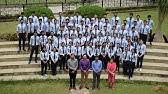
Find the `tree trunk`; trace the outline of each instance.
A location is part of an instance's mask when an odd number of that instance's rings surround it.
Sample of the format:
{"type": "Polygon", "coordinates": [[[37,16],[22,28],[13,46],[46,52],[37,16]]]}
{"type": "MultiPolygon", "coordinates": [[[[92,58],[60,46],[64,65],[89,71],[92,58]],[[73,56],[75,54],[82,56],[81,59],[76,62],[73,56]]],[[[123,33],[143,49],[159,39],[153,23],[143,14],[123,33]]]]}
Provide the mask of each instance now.
{"type": "Polygon", "coordinates": [[[163,43],[164,42],[163,33],[161,31],[162,22],[161,24],[159,21],[158,25],[157,30],[155,34],[154,39],[153,41],[156,42],[162,42],[163,43]]]}

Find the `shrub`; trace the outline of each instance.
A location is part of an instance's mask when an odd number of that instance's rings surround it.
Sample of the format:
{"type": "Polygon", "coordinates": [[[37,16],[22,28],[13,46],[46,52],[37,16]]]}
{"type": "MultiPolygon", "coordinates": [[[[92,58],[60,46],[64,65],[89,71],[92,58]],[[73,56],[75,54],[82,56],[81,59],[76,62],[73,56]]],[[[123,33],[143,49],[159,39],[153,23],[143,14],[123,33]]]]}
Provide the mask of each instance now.
{"type": "Polygon", "coordinates": [[[29,7],[24,11],[26,16],[28,16],[26,17],[30,16],[34,11],[37,16],[42,16],[40,15],[44,14],[48,17],[54,16],[54,15],[51,9],[45,7],[39,6],[34,7],[33,5],[33,7],[29,7]]]}
{"type": "Polygon", "coordinates": [[[15,33],[3,33],[5,34],[0,34],[0,38],[1,40],[14,41],[19,40],[17,38],[17,34],[15,33]]]}
{"type": "Polygon", "coordinates": [[[76,13],[77,11],[80,15],[85,16],[91,18],[95,16],[93,15],[97,15],[99,17],[103,17],[106,13],[105,9],[99,6],[95,5],[84,5],[86,6],[82,6],[76,9],[76,13]]]}

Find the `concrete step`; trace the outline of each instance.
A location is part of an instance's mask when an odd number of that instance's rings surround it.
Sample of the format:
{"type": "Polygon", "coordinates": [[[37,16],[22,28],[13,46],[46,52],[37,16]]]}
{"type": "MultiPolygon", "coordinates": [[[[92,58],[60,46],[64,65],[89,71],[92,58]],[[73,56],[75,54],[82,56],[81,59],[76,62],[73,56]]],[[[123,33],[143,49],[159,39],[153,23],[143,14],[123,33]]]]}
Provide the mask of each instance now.
{"type": "Polygon", "coordinates": [[[168,49],[168,43],[163,43],[153,42],[151,46],[148,41],[147,43],[147,48],[160,49],[168,49]]]}
{"type": "Polygon", "coordinates": [[[159,63],[168,63],[168,58],[167,57],[159,56],[145,55],[144,60],[144,62],[148,62],[159,63]]]}
{"type": "MultiPolygon", "coordinates": [[[[29,54],[18,54],[16,55],[1,55],[0,58],[0,62],[4,62],[17,61],[28,61],[29,59],[29,54]]],[[[158,56],[146,55],[145,54],[144,61],[147,62],[162,63],[168,63],[168,58],[166,57],[161,56],[163,57],[158,56]]],[[[34,59],[35,58],[31,59],[34,60],[34,59]]]]}
{"type": "Polygon", "coordinates": [[[146,55],[159,56],[167,57],[168,55],[168,50],[166,49],[154,49],[148,48],[146,51],[146,55]]]}
{"type": "Polygon", "coordinates": [[[8,47],[9,48],[14,47],[18,47],[18,41],[7,41],[5,42],[0,42],[0,48],[7,48],[8,47]]]}
{"type": "Polygon", "coordinates": [[[148,69],[157,70],[161,70],[168,71],[168,64],[164,63],[157,63],[147,62],[143,62],[143,69],[148,69]]]}
{"type": "Polygon", "coordinates": [[[34,63],[28,64],[28,61],[16,61],[14,62],[0,62],[0,69],[12,69],[25,68],[40,68],[40,64],[38,63],[34,63]]]}
{"type": "MultiPolygon", "coordinates": [[[[20,68],[16,69],[0,69],[0,76],[11,76],[26,75],[31,75],[38,74],[39,76],[41,69],[39,68],[20,68]]],[[[140,76],[144,76],[159,77],[168,77],[168,71],[154,70],[144,69],[140,72],[135,72],[135,74],[133,75],[140,76]]],[[[63,73],[58,71],[58,74],[69,74],[67,72],[63,72],[63,73]]],[[[49,74],[51,74],[51,71],[49,70],[46,72],[49,74]]],[[[104,70],[102,73],[103,74],[105,74],[104,70]]],[[[121,73],[116,73],[119,74],[123,74],[121,73]]],[[[80,73],[80,71],[77,72],[80,73]]]]}
{"type": "MultiPolygon", "coordinates": [[[[30,64],[28,64],[28,61],[19,61],[11,62],[13,61],[9,62],[0,62],[0,69],[11,69],[26,68],[40,68],[40,62],[38,63],[33,63],[33,62],[30,64]]],[[[161,70],[168,71],[168,64],[162,63],[158,63],[144,62],[143,64],[143,68],[146,69],[161,70]]]]}
{"type": "MultiPolygon", "coordinates": [[[[67,74],[59,74],[55,76],[49,75],[47,77],[43,77],[39,75],[26,75],[12,76],[0,76],[0,80],[3,81],[9,81],[24,80],[28,80],[41,79],[45,80],[46,79],[69,79],[69,75],[67,74]]],[[[130,80],[135,80],[148,81],[163,82],[168,82],[168,79],[166,78],[160,77],[156,77],[142,76],[135,76],[130,80]]],[[[126,77],[122,75],[116,75],[116,79],[128,80],[128,77],[126,77]]],[[[102,74],[101,77],[101,79],[107,79],[107,75],[106,74],[102,74]]],[[[90,79],[94,79],[93,78],[92,74],[89,74],[88,78],[90,79]]],[[[81,75],[79,74],[77,74],[77,79],[80,79],[81,77],[81,75]]]]}

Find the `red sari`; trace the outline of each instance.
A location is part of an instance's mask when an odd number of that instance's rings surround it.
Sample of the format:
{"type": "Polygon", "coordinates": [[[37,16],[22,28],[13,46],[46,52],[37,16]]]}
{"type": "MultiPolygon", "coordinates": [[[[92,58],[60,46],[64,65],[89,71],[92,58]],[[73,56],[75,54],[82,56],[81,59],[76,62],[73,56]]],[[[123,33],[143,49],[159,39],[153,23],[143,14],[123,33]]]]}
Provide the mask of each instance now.
{"type": "Polygon", "coordinates": [[[108,73],[108,82],[110,83],[114,83],[115,81],[115,75],[116,67],[116,63],[114,61],[113,63],[109,62],[107,65],[108,73]],[[109,73],[111,72],[114,74],[109,73]],[[109,71],[110,71],[110,72],[109,72],[109,71]]]}

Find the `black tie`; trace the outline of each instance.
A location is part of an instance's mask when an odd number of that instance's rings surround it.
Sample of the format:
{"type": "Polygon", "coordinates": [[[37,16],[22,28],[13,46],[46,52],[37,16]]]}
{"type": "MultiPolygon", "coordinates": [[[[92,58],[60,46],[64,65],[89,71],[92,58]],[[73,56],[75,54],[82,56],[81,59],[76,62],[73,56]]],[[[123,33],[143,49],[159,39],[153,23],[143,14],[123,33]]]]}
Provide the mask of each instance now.
{"type": "Polygon", "coordinates": [[[45,51],[44,54],[44,61],[46,57],[45,56],[45,51]]]}
{"type": "Polygon", "coordinates": [[[78,54],[78,46],[77,48],[77,56],[78,54]]]}
{"type": "Polygon", "coordinates": [[[70,54],[71,52],[71,45],[70,47],[70,54]]]}
{"type": "Polygon", "coordinates": [[[43,37],[43,45],[44,43],[44,35],[43,37]]]}
{"type": "Polygon", "coordinates": [[[64,46],[63,48],[63,55],[64,53],[64,46]]]}
{"type": "Polygon", "coordinates": [[[59,37],[58,39],[58,49],[59,47],[59,37]]]}
{"type": "Polygon", "coordinates": [[[127,57],[127,53],[126,51],[125,60],[127,57]]]}
{"type": "Polygon", "coordinates": [[[35,39],[34,38],[35,42],[34,40],[35,44],[34,46],[36,46],[36,36],[34,37],[35,39]]]}
{"type": "Polygon", "coordinates": [[[54,53],[54,61],[55,59],[55,51],[54,53]]]}

